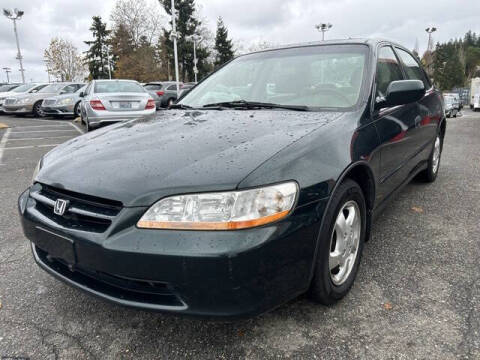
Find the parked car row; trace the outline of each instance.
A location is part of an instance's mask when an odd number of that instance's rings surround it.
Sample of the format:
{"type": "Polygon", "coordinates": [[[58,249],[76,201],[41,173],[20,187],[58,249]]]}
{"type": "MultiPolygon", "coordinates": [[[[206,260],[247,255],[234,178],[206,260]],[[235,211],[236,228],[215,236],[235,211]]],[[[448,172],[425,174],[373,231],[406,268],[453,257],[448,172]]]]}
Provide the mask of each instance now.
{"type": "Polygon", "coordinates": [[[461,111],[462,107],[462,105],[459,98],[459,95],[455,93],[444,93],[445,111],[445,112],[447,118],[453,117],[457,117],[457,114],[461,111]]]}

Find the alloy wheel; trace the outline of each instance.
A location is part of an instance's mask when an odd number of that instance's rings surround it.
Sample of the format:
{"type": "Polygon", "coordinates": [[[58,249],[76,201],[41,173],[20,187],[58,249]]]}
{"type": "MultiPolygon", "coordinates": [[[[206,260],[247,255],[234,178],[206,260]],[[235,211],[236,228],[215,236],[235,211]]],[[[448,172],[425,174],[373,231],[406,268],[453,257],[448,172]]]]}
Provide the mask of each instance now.
{"type": "Polygon", "coordinates": [[[434,174],[437,173],[439,166],[441,150],[441,141],[439,136],[437,136],[435,141],[432,159],[432,171],[434,174]]]}
{"type": "Polygon", "coordinates": [[[361,213],[357,202],[350,200],[342,206],[337,216],[331,236],[330,245],[329,264],[330,276],[334,285],[340,286],[347,280],[354,267],[357,257],[361,234],[361,213]]]}

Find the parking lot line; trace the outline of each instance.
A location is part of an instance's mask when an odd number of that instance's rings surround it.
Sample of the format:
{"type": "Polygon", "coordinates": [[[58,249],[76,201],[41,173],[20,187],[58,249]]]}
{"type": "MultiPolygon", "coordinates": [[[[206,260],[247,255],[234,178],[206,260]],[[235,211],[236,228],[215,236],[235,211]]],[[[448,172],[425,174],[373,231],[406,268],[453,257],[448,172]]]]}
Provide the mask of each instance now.
{"type": "Polygon", "coordinates": [[[2,162],[3,154],[5,146],[8,140],[8,137],[11,131],[11,130],[9,127],[4,134],[1,140],[0,141],[0,165],[2,162]]]}
{"type": "Polygon", "coordinates": [[[56,139],[67,138],[72,138],[72,136],[70,135],[65,135],[63,136],[44,137],[37,137],[29,138],[31,137],[21,138],[9,138],[8,141],[13,141],[38,140],[56,139]]]}
{"type": "Polygon", "coordinates": [[[5,147],[4,146],[3,151],[8,150],[15,150],[28,149],[35,148],[50,147],[54,147],[60,145],[60,143],[58,144],[51,144],[33,145],[29,146],[11,147],[5,147]]]}
{"type": "Polygon", "coordinates": [[[32,129],[39,128],[44,128],[46,127],[51,128],[49,127],[55,128],[64,127],[62,128],[69,127],[68,124],[64,124],[52,125],[45,124],[43,125],[33,125],[19,126],[15,126],[11,128],[14,129],[19,129],[34,128],[32,129]]]}
{"type": "Polygon", "coordinates": [[[80,134],[84,134],[84,131],[77,126],[77,125],[72,122],[68,123],[73,126],[80,134]]]}
{"type": "Polygon", "coordinates": [[[13,134],[28,133],[37,133],[54,132],[72,132],[75,130],[66,129],[64,130],[41,130],[23,131],[12,131],[13,134]]]}

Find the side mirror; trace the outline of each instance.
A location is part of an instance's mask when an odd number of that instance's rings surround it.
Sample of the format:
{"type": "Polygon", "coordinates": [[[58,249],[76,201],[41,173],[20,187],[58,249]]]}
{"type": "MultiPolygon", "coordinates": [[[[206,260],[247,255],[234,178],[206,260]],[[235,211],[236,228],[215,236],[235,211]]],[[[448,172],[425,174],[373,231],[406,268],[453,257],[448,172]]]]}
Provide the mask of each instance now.
{"type": "Polygon", "coordinates": [[[36,89],[32,90],[31,89],[31,93],[36,93],[39,91],[36,89]]]}
{"type": "Polygon", "coordinates": [[[423,82],[419,80],[400,80],[391,82],[388,87],[385,99],[378,104],[380,108],[385,107],[389,107],[407,104],[412,103],[418,101],[424,97],[426,90],[423,82]]]}
{"type": "Polygon", "coordinates": [[[81,98],[85,97],[85,95],[83,91],[81,93],[80,91],[79,97],[81,98]]]}

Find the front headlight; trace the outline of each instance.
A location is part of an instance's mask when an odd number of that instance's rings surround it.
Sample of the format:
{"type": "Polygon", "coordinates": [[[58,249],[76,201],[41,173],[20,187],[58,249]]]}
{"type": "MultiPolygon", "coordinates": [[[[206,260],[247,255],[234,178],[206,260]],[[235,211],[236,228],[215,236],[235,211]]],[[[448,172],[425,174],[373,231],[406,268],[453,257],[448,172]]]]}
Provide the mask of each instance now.
{"type": "Polygon", "coordinates": [[[18,104],[27,104],[33,101],[33,98],[23,98],[18,100],[15,102],[18,104]]]}
{"type": "Polygon", "coordinates": [[[73,98],[66,98],[64,99],[60,99],[62,100],[57,101],[56,105],[65,106],[67,105],[71,105],[73,102],[74,101],[73,98]]]}
{"type": "Polygon", "coordinates": [[[140,228],[159,229],[217,230],[230,230],[250,228],[270,223],[286,217],[294,206],[298,191],[298,184],[292,181],[280,184],[240,191],[179,195],[166,198],[159,201],[149,208],[136,225],[140,228]]]}

